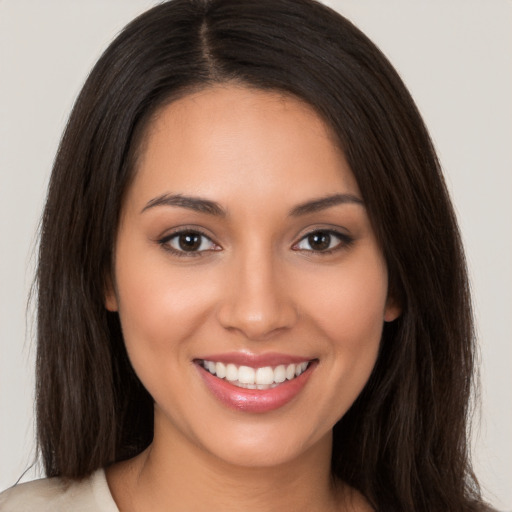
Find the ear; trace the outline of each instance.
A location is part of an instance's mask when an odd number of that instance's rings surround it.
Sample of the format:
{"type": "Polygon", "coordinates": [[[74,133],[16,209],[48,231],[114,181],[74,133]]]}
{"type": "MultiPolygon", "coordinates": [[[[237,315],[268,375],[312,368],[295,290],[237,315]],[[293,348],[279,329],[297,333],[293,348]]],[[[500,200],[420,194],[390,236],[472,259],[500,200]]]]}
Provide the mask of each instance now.
{"type": "Polygon", "coordinates": [[[384,322],[391,322],[397,319],[402,313],[402,309],[399,303],[396,299],[389,295],[387,299],[384,314],[384,322]]]}
{"type": "Polygon", "coordinates": [[[104,302],[105,307],[108,311],[113,312],[118,312],[118,303],[116,291],[112,281],[112,279],[109,275],[106,279],[105,287],[104,302]]]}

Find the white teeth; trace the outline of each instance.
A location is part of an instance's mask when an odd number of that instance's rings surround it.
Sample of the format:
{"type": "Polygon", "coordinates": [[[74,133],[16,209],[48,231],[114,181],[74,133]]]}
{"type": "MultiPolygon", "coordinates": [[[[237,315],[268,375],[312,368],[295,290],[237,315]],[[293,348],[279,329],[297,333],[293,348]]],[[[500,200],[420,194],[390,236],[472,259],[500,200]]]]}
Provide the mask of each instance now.
{"type": "Polygon", "coordinates": [[[216,365],[216,369],[215,374],[220,378],[225,378],[226,376],[226,365],[220,362],[217,362],[216,365]]]}
{"type": "Polygon", "coordinates": [[[238,368],[233,364],[228,364],[226,368],[226,376],[225,378],[229,381],[237,381],[238,379],[238,368]]]}
{"type": "Polygon", "coordinates": [[[259,385],[269,385],[274,383],[274,372],[271,367],[261,367],[263,368],[258,368],[256,371],[256,383],[259,385]]]}
{"type": "Polygon", "coordinates": [[[255,371],[253,368],[245,366],[240,366],[238,370],[238,380],[240,383],[247,384],[251,384],[249,385],[255,384],[255,371]]]}
{"type": "Polygon", "coordinates": [[[273,368],[269,366],[257,368],[242,366],[238,367],[233,364],[203,360],[202,365],[207,371],[221,379],[225,379],[237,386],[248,389],[266,389],[270,388],[297,377],[303,373],[307,368],[309,363],[305,362],[298,364],[279,365],[273,368]]]}
{"type": "Polygon", "coordinates": [[[305,371],[308,365],[308,363],[306,362],[297,365],[295,371],[295,375],[298,376],[305,371]]]}
{"type": "Polygon", "coordinates": [[[274,381],[277,383],[281,383],[285,381],[286,379],[286,369],[284,365],[280,365],[275,368],[274,373],[274,381]]]}

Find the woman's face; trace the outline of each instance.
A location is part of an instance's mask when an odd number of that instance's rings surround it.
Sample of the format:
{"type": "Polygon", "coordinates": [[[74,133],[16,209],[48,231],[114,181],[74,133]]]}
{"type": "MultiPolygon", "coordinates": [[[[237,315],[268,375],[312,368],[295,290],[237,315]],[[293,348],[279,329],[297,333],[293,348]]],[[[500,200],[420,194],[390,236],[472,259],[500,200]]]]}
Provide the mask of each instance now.
{"type": "Polygon", "coordinates": [[[321,119],[309,107],[290,96],[226,85],[191,94],[163,108],[149,127],[134,180],[125,199],[116,243],[113,291],[107,291],[106,307],[119,312],[127,351],[136,373],[155,401],[155,442],[181,443],[240,466],[267,466],[293,460],[311,449],[330,447],[332,426],[343,416],[364,387],[376,360],[384,321],[393,320],[400,312],[387,296],[388,274],[354,176],[321,119]]]}

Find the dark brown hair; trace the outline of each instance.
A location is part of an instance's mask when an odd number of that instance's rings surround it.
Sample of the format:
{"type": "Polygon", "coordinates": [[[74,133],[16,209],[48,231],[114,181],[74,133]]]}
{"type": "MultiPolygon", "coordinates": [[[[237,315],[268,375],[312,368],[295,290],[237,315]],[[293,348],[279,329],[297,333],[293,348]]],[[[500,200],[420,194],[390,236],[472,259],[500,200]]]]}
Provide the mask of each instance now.
{"type": "Polygon", "coordinates": [[[399,320],[385,325],[379,358],[367,385],[352,407],[334,428],[332,474],[360,490],[380,511],[480,510],[479,488],[469,464],[467,440],[468,407],[472,385],[474,357],[472,317],[463,251],[454,215],[430,138],[415,105],[399,77],[382,53],[351,23],[327,7],[310,0],[174,0],[154,7],[129,24],[107,49],[90,74],[75,105],[55,160],[42,226],[38,273],[37,423],[39,448],[48,476],[83,477],[98,468],[136,455],[151,443],[153,432],[153,402],[131,368],[124,346],[118,316],[104,308],[104,290],[111,271],[114,243],[123,196],[133,176],[139,143],[149,119],[165,103],[192,90],[221,82],[234,82],[261,89],[286,92],[310,104],[330,126],[356,178],[388,265],[391,291],[404,310],[399,320]]]}

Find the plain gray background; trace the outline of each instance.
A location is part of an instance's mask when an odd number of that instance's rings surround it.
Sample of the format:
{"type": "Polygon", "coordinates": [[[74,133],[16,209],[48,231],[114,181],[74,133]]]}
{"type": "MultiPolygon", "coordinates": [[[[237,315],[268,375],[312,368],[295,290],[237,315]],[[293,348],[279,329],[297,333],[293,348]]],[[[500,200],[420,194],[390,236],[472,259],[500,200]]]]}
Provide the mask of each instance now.
{"type": "MultiPolygon", "coordinates": [[[[325,2],[353,20],[389,57],[409,87],[429,127],[443,165],[462,228],[471,275],[481,352],[482,406],[472,432],[476,468],[487,498],[499,509],[512,509],[512,345],[511,341],[512,295],[512,4],[511,0],[333,0],[325,2]]],[[[38,221],[54,154],[75,96],[99,54],[128,20],[158,2],[147,0],[0,0],[0,490],[14,483],[31,463],[34,455],[33,408],[33,316],[24,314],[32,278],[38,221]]],[[[37,468],[31,469],[25,478],[38,476],[37,468]]]]}

